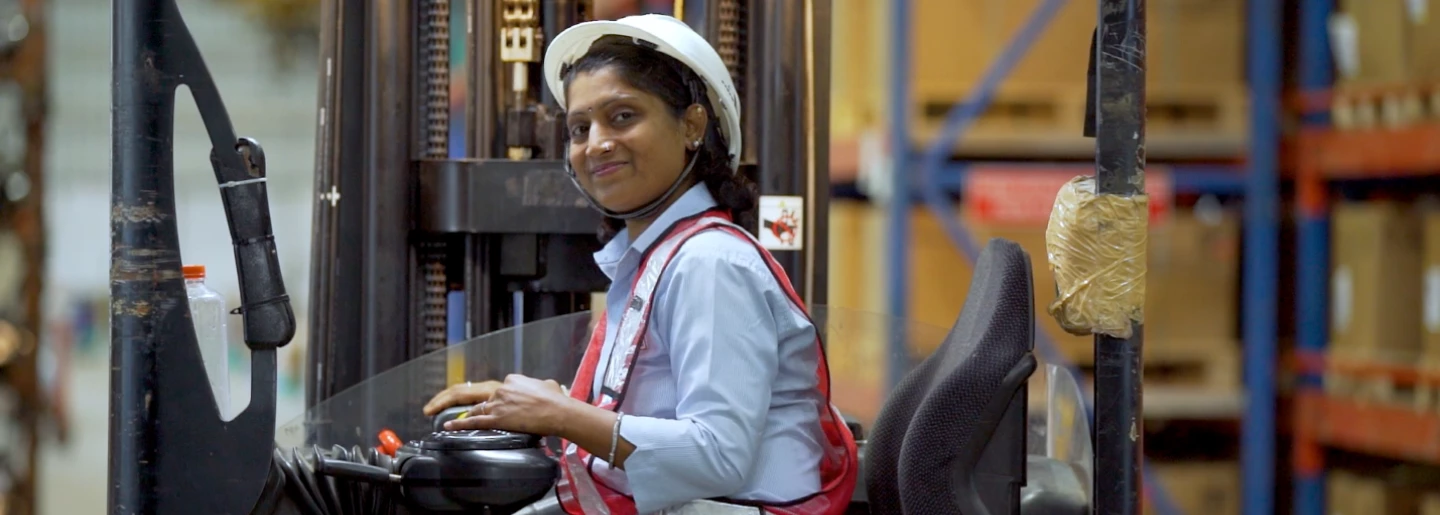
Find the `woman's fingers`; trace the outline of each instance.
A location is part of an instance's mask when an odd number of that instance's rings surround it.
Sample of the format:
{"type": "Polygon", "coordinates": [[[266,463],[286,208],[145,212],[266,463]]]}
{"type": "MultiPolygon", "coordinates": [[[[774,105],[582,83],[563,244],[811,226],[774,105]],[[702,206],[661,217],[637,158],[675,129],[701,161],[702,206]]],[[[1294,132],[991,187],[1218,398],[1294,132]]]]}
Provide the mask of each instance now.
{"type": "Polygon", "coordinates": [[[566,414],[566,406],[574,401],[562,393],[557,383],[519,376],[510,376],[502,387],[496,389],[488,399],[472,405],[466,417],[446,424],[445,430],[458,430],[494,429],[547,436],[557,434],[566,414]]]}
{"type": "Polygon", "coordinates": [[[433,416],[446,408],[442,407],[450,405],[451,390],[447,389],[434,396],[422,409],[422,413],[426,416],[433,416]]]}
{"type": "Polygon", "coordinates": [[[433,416],[444,410],[453,406],[474,404],[488,400],[502,384],[495,381],[484,381],[482,382],[464,383],[451,386],[437,394],[423,407],[422,412],[427,416],[433,416]]]}
{"type": "Polygon", "coordinates": [[[444,426],[445,430],[453,431],[464,430],[472,430],[491,429],[495,427],[496,416],[492,415],[472,414],[462,418],[446,422],[444,426]]]}
{"type": "Polygon", "coordinates": [[[461,403],[463,398],[468,396],[465,391],[467,387],[466,383],[452,386],[442,391],[432,398],[424,407],[423,411],[426,416],[433,416],[441,411],[450,407],[461,403]]]}
{"type": "Polygon", "coordinates": [[[444,426],[444,430],[468,430],[491,429],[501,429],[508,412],[499,392],[488,399],[472,406],[464,417],[449,421],[444,426]]]}

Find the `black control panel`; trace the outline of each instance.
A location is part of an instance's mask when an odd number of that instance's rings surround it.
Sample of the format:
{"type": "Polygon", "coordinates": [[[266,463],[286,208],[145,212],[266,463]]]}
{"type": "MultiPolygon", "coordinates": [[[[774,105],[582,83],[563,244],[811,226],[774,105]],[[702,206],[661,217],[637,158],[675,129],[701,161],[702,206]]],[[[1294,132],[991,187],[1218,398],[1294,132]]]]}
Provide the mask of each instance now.
{"type": "Polygon", "coordinates": [[[515,450],[539,447],[542,441],[540,436],[531,434],[486,430],[466,430],[462,431],[440,431],[419,442],[420,450],[441,452],[448,451],[505,450],[515,450]]]}
{"type": "MultiPolygon", "coordinates": [[[[297,450],[286,456],[276,450],[277,464],[286,480],[274,485],[287,491],[296,510],[303,515],[328,515],[332,513],[389,515],[397,513],[420,514],[464,513],[511,514],[541,500],[550,492],[559,476],[558,463],[546,449],[544,439],[538,435],[494,430],[438,431],[386,451],[336,448],[327,452],[315,447],[305,461],[297,450]]],[[[455,408],[434,417],[433,427],[442,429],[444,422],[463,416],[464,408],[455,408]]]]}
{"type": "Polygon", "coordinates": [[[478,509],[488,509],[490,513],[508,513],[534,502],[547,493],[559,477],[558,463],[542,448],[542,439],[535,435],[485,430],[441,431],[400,448],[396,456],[404,499],[414,507],[435,512],[473,512],[478,509]]]}

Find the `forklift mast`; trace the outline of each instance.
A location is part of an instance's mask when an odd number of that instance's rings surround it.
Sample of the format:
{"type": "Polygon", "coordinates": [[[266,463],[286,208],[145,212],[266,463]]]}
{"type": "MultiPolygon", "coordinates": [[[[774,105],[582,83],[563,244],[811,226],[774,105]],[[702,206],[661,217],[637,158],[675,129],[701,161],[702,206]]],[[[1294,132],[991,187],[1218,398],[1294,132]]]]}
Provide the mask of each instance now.
{"type": "MultiPolygon", "coordinates": [[[[563,113],[543,85],[541,66],[545,45],[565,28],[593,18],[592,0],[500,0],[453,3],[443,0],[341,2],[322,2],[320,108],[317,142],[307,385],[307,407],[401,363],[479,335],[531,321],[590,309],[591,296],[609,284],[593,262],[601,219],[572,184],[564,168],[563,113]]],[[[677,0],[675,14],[714,44],[731,71],[742,97],[745,142],[741,170],[755,180],[764,196],[800,197],[798,245],[772,249],[808,303],[824,303],[826,246],[830,0],[677,0]]],[[[453,367],[430,374],[434,384],[418,385],[416,395],[430,395],[468,374],[453,367]]]]}

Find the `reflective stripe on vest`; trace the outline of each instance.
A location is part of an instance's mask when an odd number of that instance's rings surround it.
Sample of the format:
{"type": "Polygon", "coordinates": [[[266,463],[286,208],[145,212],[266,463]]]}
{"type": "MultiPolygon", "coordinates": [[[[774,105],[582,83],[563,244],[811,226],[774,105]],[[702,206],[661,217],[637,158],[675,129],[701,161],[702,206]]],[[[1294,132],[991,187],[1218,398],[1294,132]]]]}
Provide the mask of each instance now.
{"type": "MultiPolygon", "coordinates": [[[[611,411],[617,410],[625,395],[629,376],[644,340],[654,298],[663,272],[685,241],[704,230],[722,230],[749,241],[764,258],[772,273],[795,307],[808,317],[803,301],[794,290],[785,271],[749,233],[731,222],[726,212],[713,210],[678,221],[643,255],[633,283],[631,300],[624,306],[615,340],[616,344],[606,359],[606,367],[599,395],[593,395],[595,375],[598,371],[606,332],[607,315],[599,318],[570,391],[572,397],[611,411]]],[[[859,467],[855,440],[838,412],[830,403],[830,382],[827,361],[817,328],[816,348],[819,356],[816,374],[826,404],[818,415],[828,445],[820,462],[821,491],[801,500],[773,505],[763,505],[740,501],[706,500],[692,502],[664,510],[660,514],[695,515],[742,513],[767,513],[775,515],[828,515],[844,513],[849,503],[858,477],[859,467]]],[[[564,440],[557,494],[564,510],[571,515],[637,515],[634,499],[594,479],[592,469],[597,458],[568,440],[564,440]]]]}

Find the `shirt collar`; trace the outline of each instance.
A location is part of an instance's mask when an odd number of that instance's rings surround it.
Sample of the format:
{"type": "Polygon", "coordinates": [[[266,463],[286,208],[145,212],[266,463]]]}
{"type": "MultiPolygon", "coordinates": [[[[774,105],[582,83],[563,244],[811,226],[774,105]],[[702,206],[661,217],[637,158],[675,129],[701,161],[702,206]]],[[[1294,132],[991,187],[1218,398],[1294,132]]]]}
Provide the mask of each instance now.
{"type": "Polygon", "coordinates": [[[594,258],[601,271],[613,281],[618,272],[619,263],[629,253],[643,254],[669,227],[679,220],[703,212],[716,206],[715,200],[703,183],[696,183],[662,212],[651,225],[646,228],[632,243],[628,231],[623,228],[600,250],[594,253],[594,258]]]}

